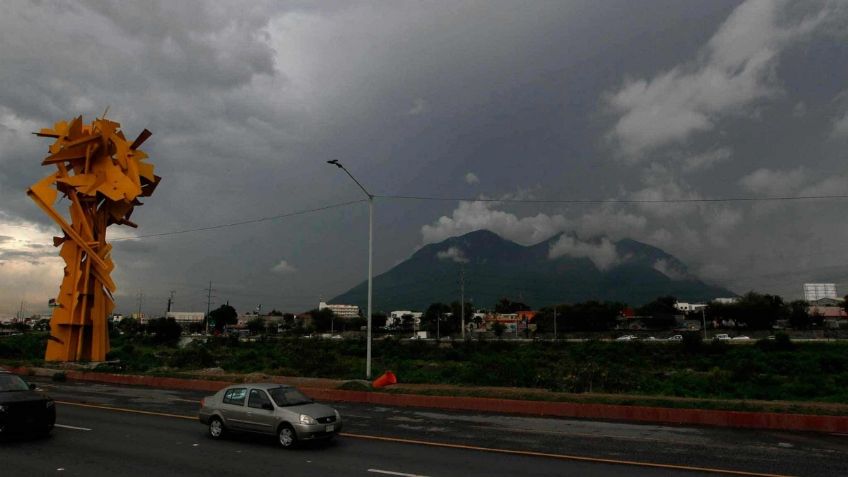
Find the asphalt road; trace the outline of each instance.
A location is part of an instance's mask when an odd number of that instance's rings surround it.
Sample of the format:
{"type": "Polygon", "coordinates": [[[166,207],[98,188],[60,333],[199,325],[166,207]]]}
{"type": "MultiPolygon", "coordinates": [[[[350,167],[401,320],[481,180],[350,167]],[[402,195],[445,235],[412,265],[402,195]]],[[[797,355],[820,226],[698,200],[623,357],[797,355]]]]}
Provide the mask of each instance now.
{"type": "Polygon", "coordinates": [[[296,475],[353,475],[486,476],[509,475],[604,476],[717,475],[707,469],[737,471],[739,475],[765,474],[826,476],[848,475],[848,436],[763,432],[627,424],[383,407],[336,403],[345,420],[345,435],[327,445],[309,445],[289,452],[276,447],[272,438],[238,436],[219,442],[205,437],[205,427],[194,419],[199,393],[83,383],[44,383],[40,384],[59,401],[57,426],[51,438],[0,441],[0,476],[70,475],[296,475]],[[686,470],[680,467],[701,467],[700,471],[686,470]],[[619,461],[606,464],[597,460],[619,461]]]}

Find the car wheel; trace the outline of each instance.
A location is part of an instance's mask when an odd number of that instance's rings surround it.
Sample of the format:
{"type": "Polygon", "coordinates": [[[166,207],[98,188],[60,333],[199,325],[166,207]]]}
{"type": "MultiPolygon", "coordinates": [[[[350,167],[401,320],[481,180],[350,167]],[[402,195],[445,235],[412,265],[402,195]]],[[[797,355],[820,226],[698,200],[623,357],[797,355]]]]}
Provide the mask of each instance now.
{"type": "Polygon", "coordinates": [[[290,448],[294,447],[297,441],[297,437],[295,431],[290,425],[286,424],[282,424],[278,430],[278,441],[281,447],[286,448],[290,448]]]}
{"type": "Polygon", "coordinates": [[[219,439],[223,437],[225,433],[225,429],[223,423],[219,417],[213,417],[210,422],[209,427],[209,436],[214,439],[219,439]]]}

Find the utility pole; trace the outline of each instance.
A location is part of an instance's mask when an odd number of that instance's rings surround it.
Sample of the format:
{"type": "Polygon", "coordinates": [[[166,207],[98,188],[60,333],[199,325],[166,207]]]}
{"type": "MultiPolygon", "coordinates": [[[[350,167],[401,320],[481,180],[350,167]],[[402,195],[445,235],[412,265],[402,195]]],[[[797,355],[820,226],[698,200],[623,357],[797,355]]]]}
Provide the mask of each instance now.
{"type": "Polygon", "coordinates": [[[702,318],[703,338],[705,342],[707,339],[707,335],[705,317],[705,308],[702,308],[702,318]]]}
{"type": "Polygon", "coordinates": [[[175,290],[171,290],[169,294],[169,296],[167,306],[167,310],[166,310],[168,313],[171,312],[171,308],[173,303],[175,294],[175,290]]]}
{"type": "Polygon", "coordinates": [[[460,278],[461,298],[460,302],[461,312],[461,336],[464,341],[465,337],[465,320],[464,283],[464,265],[460,264],[460,278]]]}
{"type": "Polygon", "coordinates": [[[212,282],[210,279],[208,288],[206,289],[207,293],[207,302],[206,325],[206,335],[209,336],[209,324],[211,307],[212,295],[213,288],[212,287],[212,282]]]}
{"type": "Polygon", "coordinates": [[[142,319],[142,313],[143,293],[141,289],[139,289],[137,299],[137,315],[140,322],[142,319]]]}
{"type": "Polygon", "coordinates": [[[21,299],[20,305],[20,309],[18,315],[18,320],[19,322],[23,322],[24,318],[24,313],[23,309],[24,305],[24,301],[22,300],[21,299]]]}
{"type": "Polygon", "coordinates": [[[555,304],[554,307],[554,320],[553,324],[554,332],[554,341],[558,340],[557,339],[557,308],[555,304]]]}

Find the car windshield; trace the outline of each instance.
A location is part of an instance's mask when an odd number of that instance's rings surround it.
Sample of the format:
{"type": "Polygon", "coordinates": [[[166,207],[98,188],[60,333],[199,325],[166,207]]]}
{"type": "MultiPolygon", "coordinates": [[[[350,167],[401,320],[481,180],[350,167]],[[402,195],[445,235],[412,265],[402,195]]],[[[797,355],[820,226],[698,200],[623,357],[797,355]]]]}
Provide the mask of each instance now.
{"type": "Polygon", "coordinates": [[[29,387],[25,381],[19,377],[15,375],[7,374],[0,374],[0,392],[17,391],[24,391],[29,390],[29,387]]]}
{"type": "Polygon", "coordinates": [[[290,406],[314,402],[295,388],[278,387],[276,388],[268,389],[268,392],[275,403],[279,406],[290,406]]]}

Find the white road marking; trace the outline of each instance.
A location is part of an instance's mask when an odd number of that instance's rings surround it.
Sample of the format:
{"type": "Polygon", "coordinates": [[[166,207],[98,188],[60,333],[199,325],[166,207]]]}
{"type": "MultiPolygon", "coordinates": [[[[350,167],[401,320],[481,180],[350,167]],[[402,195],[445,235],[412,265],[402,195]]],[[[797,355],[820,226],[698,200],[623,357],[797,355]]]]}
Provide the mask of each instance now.
{"type": "Polygon", "coordinates": [[[428,477],[422,475],[407,473],[397,472],[378,469],[369,469],[366,471],[373,473],[405,477],[428,477]]]}
{"type": "Polygon", "coordinates": [[[200,401],[196,399],[191,399],[175,398],[171,398],[171,400],[176,401],[186,402],[195,403],[199,403],[200,401]]]}
{"type": "Polygon", "coordinates": [[[75,430],[87,431],[91,431],[93,429],[87,428],[74,426],[58,424],[55,424],[55,427],[57,427],[75,430]]]}

